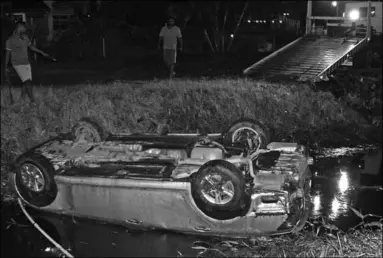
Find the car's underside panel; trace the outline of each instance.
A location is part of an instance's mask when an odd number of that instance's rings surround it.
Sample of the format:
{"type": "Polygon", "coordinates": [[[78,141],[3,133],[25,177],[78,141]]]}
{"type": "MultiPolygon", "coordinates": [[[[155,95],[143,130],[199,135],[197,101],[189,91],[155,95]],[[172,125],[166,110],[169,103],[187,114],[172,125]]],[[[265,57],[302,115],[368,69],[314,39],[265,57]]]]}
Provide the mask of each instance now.
{"type": "Polygon", "coordinates": [[[220,148],[196,144],[196,137],[143,135],[137,136],[115,136],[109,137],[107,141],[96,143],[81,143],[65,138],[53,139],[31,150],[33,152],[43,156],[53,164],[58,193],[54,202],[41,209],[65,214],[105,220],[126,224],[174,230],[183,232],[216,235],[244,236],[292,231],[301,221],[307,213],[305,190],[308,174],[306,155],[296,149],[294,143],[290,147],[294,150],[263,150],[255,156],[245,158],[240,155],[229,155],[220,148]],[[191,182],[191,175],[198,172],[201,166],[210,160],[224,160],[233,164],[242,172],[246,183],[245,190],[250,197],[241,214],[229,219],[215,219],[203,213],[192,197],[191,182]]]}
{"type": "Polygon", "coordinates": [[[169,145],[161,145],[163,153],[151,152],[151,150],[157,148],[142,148],[143,145],[136,142],[130,144],[120,141],[108,141],[101,144],[83,143],[78,143],[68,140],[54,140],[34,150],[36,152],[43,155],[51,161],[57,174],[61,174],[75,176],[93,176],[119,178],[123,178],[140,174],[146,177],[154,176],[152,178],[165,177],[169,177],[171,173],[170,168],[173,167],[177,159],[186,158],[187,154],[185,149],[163,149],[169,145]]]}

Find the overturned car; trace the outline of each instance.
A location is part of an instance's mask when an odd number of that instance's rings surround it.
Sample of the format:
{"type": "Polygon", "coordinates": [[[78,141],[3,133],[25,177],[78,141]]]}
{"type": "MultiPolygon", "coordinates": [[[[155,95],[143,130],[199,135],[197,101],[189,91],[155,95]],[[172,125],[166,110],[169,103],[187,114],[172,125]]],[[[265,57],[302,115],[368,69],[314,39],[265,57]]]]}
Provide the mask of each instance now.
{"type": "Polygon", "coordinates": [[[290,233],[300,230],[308,217],[311,205],[309,195],[311,184],[311,173],[309,167],[311,160],[305,147],[294,143],[269,142],[269,135],[265,127],[259,122],[247,119],[237,121],[223,133],[209,134],[188,134],[166,133],[161,135],[153,134],[108,134],[101,125],[89,117],[78,122],[71,132],[49,140],[29,150],[18,158],[13,165],[11,176],[14,188],[20,198],[29,206],[40,210],[75,216],[84,217],[152,229],[161,229],[188,233],[236,237],[290,233]]]}

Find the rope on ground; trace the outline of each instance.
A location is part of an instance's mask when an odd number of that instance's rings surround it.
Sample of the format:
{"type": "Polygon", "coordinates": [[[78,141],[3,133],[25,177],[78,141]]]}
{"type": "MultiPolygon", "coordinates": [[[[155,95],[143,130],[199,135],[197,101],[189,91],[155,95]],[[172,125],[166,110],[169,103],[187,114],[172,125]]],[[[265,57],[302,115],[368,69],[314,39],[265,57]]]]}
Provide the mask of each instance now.
{"type": "Polygon", "coordinates": [[[35,228],[41,232],[49,241],[53,244],[64,254],[68,257],[70,258],[74,258],[74,256],[72,255],[59,244],[54,240],[42,229],[40,227],[33,219],[28,213],[23,205],[23,204],[20,198],[18,198],[18,203],[20,207],[24,214],[35,228]]]}

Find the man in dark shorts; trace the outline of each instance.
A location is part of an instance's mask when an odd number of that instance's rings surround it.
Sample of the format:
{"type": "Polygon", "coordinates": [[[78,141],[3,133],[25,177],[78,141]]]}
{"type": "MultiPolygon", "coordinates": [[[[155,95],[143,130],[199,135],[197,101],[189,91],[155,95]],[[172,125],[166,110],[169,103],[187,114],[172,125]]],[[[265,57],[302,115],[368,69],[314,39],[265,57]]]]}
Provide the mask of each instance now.
{"type": "Polygon", "coordinates": [[[47,57],[48,55],[31,44],[30,40],[26,34],[26,25],[22,22],[18,22],[12,36],[9,37],[6,42],[6,47],[5,67],[7,67],[10,59],[14,69],[21,80],[22,84],[22,89],[21,96],[24,100],[26,94],[27,94],[31,102],[35,102],[32,90],[32,74],[31,67],[28,55],[28,48],[35,52],[47,57]]]}
{"type": "Polygon", "coordinates": [[[163,50],[163,57],[164,61],[167,66],[169,73],[170,79],[175,75],[174,68],[176,63],[177,51],[177,46],[179,51],[182,51],[183,45],[181,30],[178,26],[175,26],[175,19],[172,17],[170,17],[167,22],[167,23],[161,30],[159,36],[159,48],[163,50]]]}

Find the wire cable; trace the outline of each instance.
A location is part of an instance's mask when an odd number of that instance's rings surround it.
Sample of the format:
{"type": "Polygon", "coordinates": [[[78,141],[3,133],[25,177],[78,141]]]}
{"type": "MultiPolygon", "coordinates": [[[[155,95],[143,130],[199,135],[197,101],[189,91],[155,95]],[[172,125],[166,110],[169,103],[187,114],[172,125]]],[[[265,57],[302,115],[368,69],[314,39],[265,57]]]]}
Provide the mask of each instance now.
{"type": "Polygon", "coordinates": [[[42,229],[40,227],[33,219],[28,213],[25,208],[20,198],[18,198],[18,203],[20,207],[24,214],[35,228],[41,232],[44,236],[64,254],[67,256],[65,257],[74,258],[74,256],[72,255],[59,244],[54,240],[42,229]]]}

